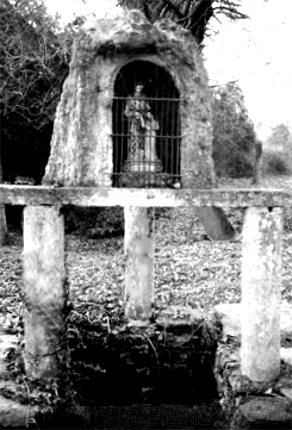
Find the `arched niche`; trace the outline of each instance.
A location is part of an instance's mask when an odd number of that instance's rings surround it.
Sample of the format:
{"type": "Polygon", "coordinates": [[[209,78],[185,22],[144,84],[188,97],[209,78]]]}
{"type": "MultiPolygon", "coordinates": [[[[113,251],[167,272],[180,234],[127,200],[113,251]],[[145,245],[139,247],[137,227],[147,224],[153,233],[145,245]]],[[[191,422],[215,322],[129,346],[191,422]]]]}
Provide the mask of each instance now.
{"type": "Polygon", "coordinates": [[[51,143],[51,152],[43,181],[45,185],[72,186],[90,186],[106,188],[121,186],[128,187],[165,187],[202,188],[214,186],[214,172],[212,156],[212,116],[210,92],[208,86],[208,79],[199,48],[189,33],[167,20],[151,24],[141,12],[131,11],[112,19],[98,20],[86,34],[82,33],[75,43],[69,74],[63,86],[62,96],[57,111],[51,143]],[[142,174],[139,174],[136,164],[129,162],[129,125],[125,110],[128,99],[133,93],[136,81],[143,81],[145,95],[151,114],[159,126],[155,133],[155,148],[159,162],[147,166],[143,161],[141,165],[142,174]]]}
{"type": "MultiPolygon", "coordinates": [[[[179,92],[170,74],[161,66],[150,61],[136,60],[128,63],[120,69],[115,79],[114,90],[113,110],[112,114],[113,122],[113,186],[131,186],[168,187],[180,181],[181,160],[180,147],[181,132],[180,117],[180,97],[179,92]],[[129,100],[137,100],[134,94],[137,83],[143,85],[143,99],[149,108],[150,114],[156,123],[155,138],[155,148],[157,159],[156,164],[148,160],[145,155],[138,157],[135,165],[129,161],[133,138],[133,132],[130,118],[126,113],[129,100]]],[[[145,141],[139,137],[138,147],[146,149],[145,141]]],[[[149,133],[145,130],[145,137],[149,133]]]]}

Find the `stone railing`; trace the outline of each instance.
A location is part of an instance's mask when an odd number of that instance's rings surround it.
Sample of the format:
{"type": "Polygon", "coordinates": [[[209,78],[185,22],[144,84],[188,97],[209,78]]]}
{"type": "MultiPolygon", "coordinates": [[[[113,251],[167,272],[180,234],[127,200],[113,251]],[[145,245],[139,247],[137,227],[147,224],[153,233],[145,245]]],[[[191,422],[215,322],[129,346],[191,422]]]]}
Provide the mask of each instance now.
{"type": "Polygon", "coordinates": [[[178,190],[162,189],[110,189],[88,188],[62,188],[31,186],[0,185],[0,204],[24,205],[24,219],[23,280],[25,303],[25,364],[27,373],[39,378],[57,371],[58,361],[55,353],[62,348],[61,340],[64,327],[63,314],[66,297],[66,288],[64,252],[64,222],[61,209],[65,205],[88,206],[123,206],[125,211],[125,243],[126,265],[125,289],[127,298],[126,313],[131,318],[148,319],[154,296],[154,282],[153,277],[154,265],[152,217],[149,208],[186,206],[199,207],[236,207],[246,208],[242,237],[242,307],[241,372],[253,381],[264,381],[275,378],[280,370],[280,307],[282,228],[282,207],[290,204],[291,192],[283,190],[239,189],[228,190],[218,189],[197,190],[185,189],[178,190]]]}

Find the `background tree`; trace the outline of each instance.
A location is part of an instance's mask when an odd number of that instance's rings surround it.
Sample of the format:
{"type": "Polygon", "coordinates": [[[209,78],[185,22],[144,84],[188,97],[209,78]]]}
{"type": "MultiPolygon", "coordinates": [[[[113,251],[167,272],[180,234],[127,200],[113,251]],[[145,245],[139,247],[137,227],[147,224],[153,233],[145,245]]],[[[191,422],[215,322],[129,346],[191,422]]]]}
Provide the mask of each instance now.
{"type": "MultiPolygon", "coordinates": [[[[259,159],[261,152],[261,146],[260,142],[256,142],[256,137],[253,124],[249,118],[244,102],[244,97],[241,89],[235,82],[231,82],[225,85],[212,88],[213,133],[213,139],[212,152],[214,163],[215,171],[218,176],[237,177],[253,177],[253,182],[257,184],[259,177],[259,159]]],[[[227,240],[236,238],[238,235],[226,216],[222,208],[213,207],[211,208],[198,208],[197,213],[204,227],[207,234],[214,240],[227,240]]]]}
{"type": "Polygon", "coordinates": [[[3,179],[13,181],[16,174],[34,176],[36,181],[40,181],[48,157],[50,137],[57,103],[60,96],[63,81],[68,73],[68,62],[70,57],[64,38],[59,30],[57,21],[47,14],[43,0],[2,0],[0,7],[0,95],[2,152],[3,162],[3,179]]]}
{"type": "Polygon", "coordinates": [[[263,170],[266,176],[275,176],[282,175],[287,176],[292,174],[292,136],[291,131],[288,125],[281,123],[273,127],[269,136],[266,141],[265,150],[263,158],[263,170]]]}
{"type": "MultiPolygon", "coordinates": [[[[58,24],[58,20],[48,15],[43,0],[1,0],[0,7],[0,101],[1,147],[0,155],[1,173],[0,181],[14,182],[17,175],[32,177],[36,183],[40,183],[48,159],[50,148],[50,141],[56,107],[60,97],[63,82],[68,73],[71,47],[74,33],[74,26],[68,26],[62,30],[58,24]]],[[[2,239],[5,229],[5,212],[3,206],[0,210],[0,230],[2,239]]],[[[9,213],[17,213],[17,208],[6,207],[9,213]]]]}
{"type": "Polygon", "coordinates": [[[292,147],[292,136],[290,128],[285,124],[281,123],[272,128],[272,129],[271,133],[267,140],[267,146],[268,146],[270,150],[290,151],[291,153],[292,147]]]}
{"type": "Polygon", "coordinates": [[[234,82],[230,82],[225,85],[212,88],[213,131],[213,157],[217,176],[242,177],[249,177],[253,175],[255,162],[255,148],[256,136],[253,124],[249,117],[245,106],[244,97],[241,88],[234,82]]]}

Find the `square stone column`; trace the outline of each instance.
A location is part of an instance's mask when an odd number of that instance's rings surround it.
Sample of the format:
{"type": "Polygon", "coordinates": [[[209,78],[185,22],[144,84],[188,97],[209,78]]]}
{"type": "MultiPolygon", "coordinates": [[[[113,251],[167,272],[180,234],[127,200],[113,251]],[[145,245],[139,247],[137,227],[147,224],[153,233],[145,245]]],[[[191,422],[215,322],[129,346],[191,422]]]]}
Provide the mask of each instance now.
{"type": "Polygon", "coordinates": [[[151,315],[151,307],[154,297],[154,228],[153,213],[154,209],[141,207],[125,207],[124,211],[125,217],[125,249],[126,263],[125,284],[126,316],[133,319],[148,319],[151,315]]]}
{"type": "Polygon", "coordinates": [[[242,281],[241,354],[241,372],[251,380],[257,382],[269,382],[278,376],[280,369],[280,327],[281,279],[282,225],[282,208],[252,207],[246,210],[243,229],[242,281]]]}
{"type": "Polygon", "coordinates": [[[24,361],[26,373],[34,378],[48,377],[57,375],[59,371],[59,359],[62,352],[64,331],[63,311],[66,300],[64,256],[64,222],[58,208],[46,206],[32,206],[24,208],[24,238],[23,261],[23,285],[25,312],[24,317],[25,343],[24,361]]]}

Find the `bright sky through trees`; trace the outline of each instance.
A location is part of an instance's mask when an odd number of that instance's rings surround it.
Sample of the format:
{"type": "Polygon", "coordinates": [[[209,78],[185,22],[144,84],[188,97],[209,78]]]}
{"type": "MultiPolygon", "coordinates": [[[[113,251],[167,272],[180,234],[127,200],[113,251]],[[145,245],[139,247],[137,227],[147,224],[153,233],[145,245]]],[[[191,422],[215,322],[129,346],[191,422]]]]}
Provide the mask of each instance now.
{"type": "MultiPolygon", "coordinates": [[[[272,127],[280,123],[288,124],[292,129],[292,62],[289,54],[292,37],[292,0],[244,0],[241,11],[249,15],[251,19],[233,23],[223,16],[220,24],[214,19],[212,23],[214,28],[211,38],[207,38],[204,54],[211,85],[225,83],[231,80],[237,80],[244,93],[247,107],[251,118],[254,122],[260,138],[265,139],[272,127]]],[[[69,21],[76,16],[92,11],[96,17],[101,17],[114,10],[115,0],[45,0],[50,13],[59,12],[65,21],[69,21]]]]}
{"type": "Polygon", "coordinates": [[[292,97],[292,62],[289,54],[292,37],[292,0],[284,0],[244,0],[242,11],[248,14],[252,19],[230,24],[225,18],[223,25],[213,23],[220,32],[207,41],[208,46],[205,51],[206,65],[211,81],[222,83],[232,79],[237,80],[243,90],[248,110],[259,132],[260,137],[264,138],[272,127],[280,123],[288,124],[292,127],[291,103],[292,97]]]}
{"type": "Polygon", "coordinates": [[[110,13],[116,5],[116,0],[45,0],[49,13],[59,13],[64,21],[70,21],[75,16],[79,16],[85,14],[93,12],[96,18],[105,16],[106,13],[110,13]]]}

